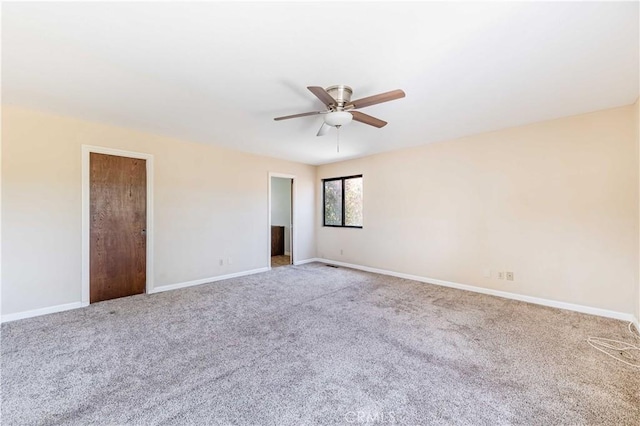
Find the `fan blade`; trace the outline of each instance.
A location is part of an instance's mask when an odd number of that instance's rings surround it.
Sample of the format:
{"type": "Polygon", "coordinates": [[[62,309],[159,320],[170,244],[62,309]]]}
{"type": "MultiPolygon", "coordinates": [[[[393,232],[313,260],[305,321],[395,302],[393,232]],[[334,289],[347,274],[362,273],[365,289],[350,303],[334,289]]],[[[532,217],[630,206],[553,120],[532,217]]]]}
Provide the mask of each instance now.
{"type": "Polygon", "coordinates": [[[358,111],[348,111],[353,115],[353,120],[366,124],[379,128],[383,127],[389,123],[358,111]]]}
{"type": "Polygon", "coordinates": [[[323,136],[328,133],[331,127],[332,126],[330,126],[323,122],[323,123],[318,132],[316,136],[323,136]]]}
{"type": "Polygon", "coordinates": [[[285,116],[274,118],[275,121],[277,121],[294,118],[309,116],[314,115],[327,113],[329,111],[317,111],[315,112],[310,112],[297,114],[293,115],[285,116]]]}
{"type": "Polygon", "coordinates": [[[336,100],[323,88],[318,86],[308,86],[307,89],[309,90],[327,106],[334,105],[336,104],[336,100]]]}
{"type": "Polygon", "coordinates": [[[345,106],[345,108],[362,108],[377,104],[394,100],[399,99],[405,97],[404,91],[400,90],[391,91],[352,101],[345,106]]]}

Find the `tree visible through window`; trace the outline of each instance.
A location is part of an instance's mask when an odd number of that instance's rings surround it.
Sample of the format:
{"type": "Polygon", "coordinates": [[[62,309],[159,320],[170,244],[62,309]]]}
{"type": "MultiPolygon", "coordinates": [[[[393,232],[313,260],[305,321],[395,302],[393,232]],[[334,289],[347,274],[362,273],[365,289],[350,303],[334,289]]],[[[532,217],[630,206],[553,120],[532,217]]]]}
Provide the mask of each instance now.
{"type": "Polygon", "coordinates": [[[353,176],[327,179],[323,180],[324,219],[323,226],[348,227],[354,227],[361,228],[363,221],[363,211],[362,207],[363,195],[363,182],[362,175],[353,176]]]}

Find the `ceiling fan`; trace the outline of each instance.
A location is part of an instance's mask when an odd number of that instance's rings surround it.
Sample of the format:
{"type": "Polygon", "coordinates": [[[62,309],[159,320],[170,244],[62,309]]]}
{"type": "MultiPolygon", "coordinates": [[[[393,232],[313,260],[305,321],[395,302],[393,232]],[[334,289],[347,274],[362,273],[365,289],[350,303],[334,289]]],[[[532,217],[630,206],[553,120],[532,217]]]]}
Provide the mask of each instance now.
{"type": "Polygon", "coordinates": [[[326,134],[332,126],[339,129],[342,125],[347,124],[353,120],[379,128],[384,127],[387,122],[361,112],[356,110],[373,105],[398,99],[405,97],[404,91],[400,90],[395,90],[351,101],[353,91],[350,86],[342,85],[335,85],[325,89],[318,86],[308,86],[307,89],[311,91],[318,99],[324,103],[327,109],[323,111],[316,111],[273,118],[277,121],[288,119],[315,115],[324,114],[324,121],[316,136],[322,136],[326,134]]]}

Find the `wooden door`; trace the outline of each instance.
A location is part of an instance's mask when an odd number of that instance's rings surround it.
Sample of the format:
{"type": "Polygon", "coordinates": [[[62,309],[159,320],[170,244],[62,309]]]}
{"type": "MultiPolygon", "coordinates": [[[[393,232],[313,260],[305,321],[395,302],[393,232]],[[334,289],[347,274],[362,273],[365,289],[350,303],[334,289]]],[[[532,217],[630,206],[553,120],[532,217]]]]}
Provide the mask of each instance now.
{"type": "Polygon", "coordinates": [[[143,293],[146,287],[146,160],[104,154],[90,153],[90,303],[143,293]]]}

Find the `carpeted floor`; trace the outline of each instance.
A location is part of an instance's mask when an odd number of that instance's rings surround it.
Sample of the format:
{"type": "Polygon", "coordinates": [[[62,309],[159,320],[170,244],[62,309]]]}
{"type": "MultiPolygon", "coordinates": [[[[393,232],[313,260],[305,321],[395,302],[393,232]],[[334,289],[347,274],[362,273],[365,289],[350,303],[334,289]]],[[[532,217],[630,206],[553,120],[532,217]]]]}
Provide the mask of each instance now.
{"type": "Polygon", "coordinates": [[[380,424],[437,425],[441,424],[638,425],[640,418],[640,373],[591,348],[585,341],[589,334],[632,341],[626,323],[342,268],[337,269],[318,264],[277,268],[266,273],[153,295],[142,295],[95,304],[90,307],[2,325],[2,425],[69,424],[122,424],[149,425],[230,424],[247,425],[380,424]]]}

